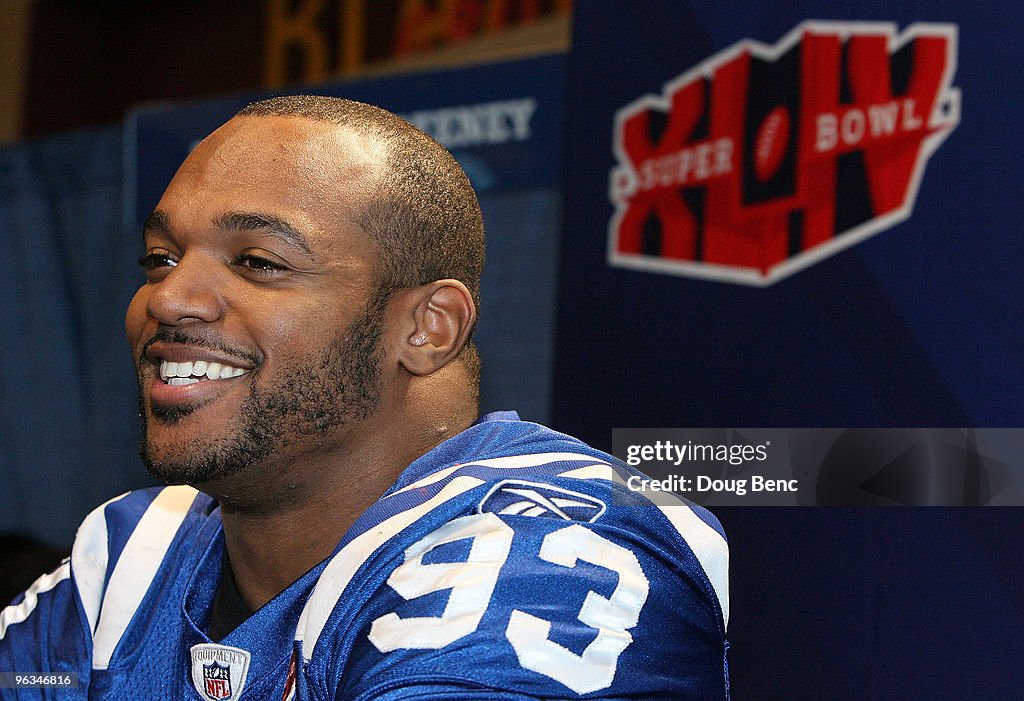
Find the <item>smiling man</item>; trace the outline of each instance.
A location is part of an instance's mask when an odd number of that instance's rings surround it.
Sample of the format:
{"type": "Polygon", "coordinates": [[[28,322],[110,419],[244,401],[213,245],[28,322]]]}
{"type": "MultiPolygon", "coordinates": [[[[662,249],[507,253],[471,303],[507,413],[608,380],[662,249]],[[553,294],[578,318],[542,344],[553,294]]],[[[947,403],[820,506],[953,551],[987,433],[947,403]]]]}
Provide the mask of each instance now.
{"type": "Polygon", "coordinates": [[[472,342],[483,257],[483,224],[475,194],[453,157],[433,140],[385,110],[335,98],[298,96],[271,99],[248,107],[202,142],[184,162],[144,227],[146,280],[129,306],[125,327],[137,364],[144,432],[140,451],[149,470],[172,486],[126,494],[93,511],[79,531],[70,562],[39,580],[0,617],[0,672],[40,673],[78,687],[0,689],[0,698],[317,699],[726,698],[727,551],[718,521],[704,510],[667,496],[656,500],[625,487],[633,470],[592,447],[506,412],[478,417],[479,358],[472,342]]]}

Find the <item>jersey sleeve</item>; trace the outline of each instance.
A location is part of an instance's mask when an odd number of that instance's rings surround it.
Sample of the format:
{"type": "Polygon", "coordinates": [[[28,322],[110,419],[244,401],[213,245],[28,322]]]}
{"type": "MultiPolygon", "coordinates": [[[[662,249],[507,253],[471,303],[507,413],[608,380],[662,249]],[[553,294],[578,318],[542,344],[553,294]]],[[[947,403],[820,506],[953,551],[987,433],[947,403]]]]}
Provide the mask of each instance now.
{"type": "MultiPolygon", "coordinates": [[[[85,518],[76,535],[71,557],[52,572],[41,577],[0,614],[0,672],[52,675],[74,674],[77,680],[77,688],[59,690],[59,698],[86,698],[92,673],[94,642],[93,637],[108,579],[108,564],[116,560],[120,547],[131,532],[137,514],[152,498],[152,494],[138,492],[119,496],[96,508],[85,518]]],[[[19,689],[15,699],[52,698],[53,689],[19,689]]]]}
{"type": "Polygon", "coordinates": [[[651,503],[551,477],[542,481],[507,480],[477,494],[477,508],[428,532],[384,565],[376,588],[355,618],[344,676],[334,698],[355,699],[566,699],[621,698],[713,700],[729,698],[726,653],[727,592],[721,592],[723,563],[727,563],[727,546],[713,517],[678,501],[671,508],[686,509],[688,516],[651,503]],[[689,522],[700,534],[692,546],[684,530],[689,522]]]}
{"type": "MultiPolygon", "coordinates": [[[[54,571],[42,576],[25,592],[0,613],[0,672],[40,675],[73,675],[80,683],[80,695],[76,696],[74,690],[62,690],[63,698],[85,698],[85,689],[89,676],[89,636],[83,625],[70,563],[65,561],[54,571]]],[[[9,690],[0,691],[0,698],[45,698],[53,689],[27,688],[14,691],[9,690]]]]}

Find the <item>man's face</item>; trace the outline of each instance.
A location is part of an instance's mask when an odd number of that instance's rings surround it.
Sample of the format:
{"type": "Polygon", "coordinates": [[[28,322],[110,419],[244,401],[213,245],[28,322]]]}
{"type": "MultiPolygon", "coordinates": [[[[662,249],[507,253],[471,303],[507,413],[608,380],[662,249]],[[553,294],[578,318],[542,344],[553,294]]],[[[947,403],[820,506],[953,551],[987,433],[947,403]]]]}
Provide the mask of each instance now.
{"type": "Polygon", "coordinates": [[[154,475],[173,482],[201,483],[226,478],[257,462],[285,460],[336,444],[347,429],[378,407],[381,389],[381,341],[386,303],[373,289],[374,246],[353,222],[378,166],[378,153],[345,130],[298,117],[248,117],[234,119],[197,147],[177,173],[144,229],[146,252],[141,260],[148,276],[127,310],[126,329],[137,363],[144,432],[141,454],[154,475]]]}

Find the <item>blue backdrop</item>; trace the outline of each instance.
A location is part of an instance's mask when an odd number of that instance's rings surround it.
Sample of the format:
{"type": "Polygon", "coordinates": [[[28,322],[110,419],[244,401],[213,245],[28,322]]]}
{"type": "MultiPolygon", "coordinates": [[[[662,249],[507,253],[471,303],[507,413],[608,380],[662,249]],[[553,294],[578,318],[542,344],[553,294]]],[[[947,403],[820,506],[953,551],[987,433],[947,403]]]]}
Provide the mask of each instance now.
{"type": "Polygon", "coordinates": [[[589,2],[577,9],[569,82],[566,223],[563,242],[554,417],[559,426],[607,445],[612,427],[623,425],[784,426],[1010,426],[1024,423],[1024,367],[1016,350],[1024,345],[1024,329],[1017,306],[1024,289],[1018,263],[1024,254],[1017,216],[1024,192],[1019,161],[1024,134],[1007,126],[1022,112],[1020,49],[1004,4],[828,2],[746,3],[671,2],[631,3],[589,2]],[[908,220],[765,288],[612,267],[607,263],[608,231],[614,208],[608,195],[610,173],[617,164],[612,144],[616,110],[647,94],[661,95],[664,84],[739,40],[750,37],[771,46],[806,19],[888,21],[903,29],[915,22],[951,22],[959,27],[959,60],[952,83],[962,91],[962,119],[925,167],[915,208],[908,220]]]}
{"type": "MultiPolygon", "coordinates": [[[[1020,162],[1023,135],[1012,126],[1024,111],[1018,8],[1002,3],[911,2],[614,2],[598,0],[577,5],[568,78],[565,222],[562,241],[553,424],[607,447],[614,427],[835,426],[1020,426],[1024,420],[1020,261],[1024,253],[1018,215],[1024,191],[1020,162]],[[916,200],[904,220],[839,246],[788,276],[737,282],[734,270],[704,264],[794,256],[825,230],[824,240],[864,225],[896,191],[859,138],[857,118],[844,116],[860,102],[867,128],[868,103],[903,103],[918,73],[940,59],[922,55],[926,41],[901,51],[896,41],[865,46],[852,38],[874,31],[857,21],[887,22],[898,34],[917,22],[953,26],[951,87],[960,91],[960,120],[921,168],[916,200]],[[834,171],[811,179],[802,171],[822,136],[809,106],[830,100],[851,144],[834,171]],[[656,214],[633,221],[637,253],[626,268],[615,259],[616,196],[661,196],[656,214]],[[779,47],[780,41],[807,20],[845,21],[829,60],[809,61],[805,41],[779,47]],[[640,105],[649,111],[630,136],[617,137],[617,117],[640,105]],[[745,216],[760,206],[769,226],[749,228],[745,216]],[[863,67],[878,46],[887,58],[874,66],[876,83],[863,67]],[[831,209],[823,221],[811,205],[826,192],[831,209]],[[636,156],[631,193],[623,138],[636,156]],[[746,38],[775,51],[770,59],[750,52],[746,38]],[[644,151],[643,145],[674,140],[675,149],[644,151]],[[698,143],[709,144],[701,166],[698,143]],[[717,163],[716,148],[732,160],[717,163]]],[[[1024,579],[1020,510],[951,508],[733,508],[719,509],[732,549],[731,668],[736,699],[951,699],[1020,697],[1024,654],[1024,579]]],[[[895,160],[921,140],[910,134],[878,148],[895,160]]],[[[902,129],[930,116],[924,111],[896,124],[902,129]]]]}

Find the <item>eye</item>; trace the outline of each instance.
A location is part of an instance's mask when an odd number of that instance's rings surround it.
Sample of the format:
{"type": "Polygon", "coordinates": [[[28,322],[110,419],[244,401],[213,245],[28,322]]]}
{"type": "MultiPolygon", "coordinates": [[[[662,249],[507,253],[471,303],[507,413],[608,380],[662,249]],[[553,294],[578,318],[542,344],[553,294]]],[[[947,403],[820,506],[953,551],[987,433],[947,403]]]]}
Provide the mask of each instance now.
{"type": "Polygon", "coordinates": [[[140,266],[147,274],[151,274],[163,268],[171,268],[177,266],[178,262],[167,250],[152,250],[141,256],[137,261],[140,266]]]}
{"type": "Polygon", "coordinates": [[[266,277],[276,275],[287,272],[289,269],[286,265],[266,257],[249,253],[242,253],[235,258],[230,264],[248,274],[266,277]]]}

